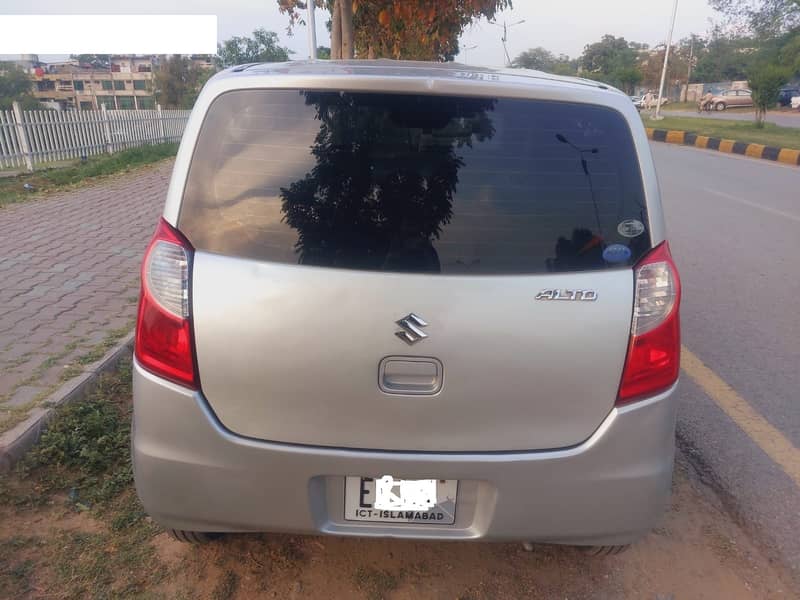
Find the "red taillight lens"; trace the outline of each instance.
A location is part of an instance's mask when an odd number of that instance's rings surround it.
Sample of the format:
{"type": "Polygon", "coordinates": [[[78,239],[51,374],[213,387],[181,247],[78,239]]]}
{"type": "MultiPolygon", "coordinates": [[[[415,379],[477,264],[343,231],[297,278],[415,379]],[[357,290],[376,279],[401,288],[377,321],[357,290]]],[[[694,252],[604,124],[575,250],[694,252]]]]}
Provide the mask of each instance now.
{"type": "Polygon", "coordinates": [[[195,389],[198,387],[193,355],[193,345],[189,309],[189,270],[193,249],[186,239],[162,219],[159,224],[144,257],[141,273],[141,291],[136,330],[135,355],[140,365],[153,373],[176,383],[195,389]]]}
{"type": "Polygon", "coordinates": [[[679,276],[670,253],[668,243],[663,242],[642,259],[634,268],[635,284],[634,312],[628,352],[618,396],[617,405],[624,404],[653,395],[670,387],[677,380],[680,367],[680,327],[679,323],[680,287],[679,276]]]}

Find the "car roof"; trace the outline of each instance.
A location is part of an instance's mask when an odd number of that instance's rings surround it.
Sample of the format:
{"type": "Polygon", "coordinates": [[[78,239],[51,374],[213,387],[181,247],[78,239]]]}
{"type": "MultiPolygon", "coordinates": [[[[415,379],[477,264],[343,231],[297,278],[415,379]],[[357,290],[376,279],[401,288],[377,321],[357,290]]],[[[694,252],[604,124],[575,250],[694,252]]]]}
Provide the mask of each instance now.
{"type": "Polygon", "coordinates": [[[254,63],[235,66],[222,71],[215,78],[259,76],[278,76],[282,75],[332,79],[339,77],[347,77],[358,76],[386,78],[432,78],[442,80],[472,80],[484,82],[503,82],[534,87],[539,83],[545,82],[569,88],[593,88],[599,90],[620,91],[604,83],[578,77],[562,76],[529,69],[480,67],[452,62],[434,62],[376,59],[372,60],[314,60],[292,61],[280,63],[254,63]]]}

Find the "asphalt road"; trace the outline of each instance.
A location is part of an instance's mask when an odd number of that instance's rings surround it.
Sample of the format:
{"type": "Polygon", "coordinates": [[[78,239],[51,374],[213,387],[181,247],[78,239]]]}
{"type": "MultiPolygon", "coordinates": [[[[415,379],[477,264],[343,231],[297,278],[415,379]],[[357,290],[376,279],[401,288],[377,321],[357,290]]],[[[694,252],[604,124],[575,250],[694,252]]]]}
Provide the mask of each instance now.
{"type": "Polygon", "coordinates": [[[678,430],[679,444],[703,473],[721,492],[729,507],[762,542],[771,554],[787,562],[800,582],[800,490],[790,474],[800,465],[800,262],[800,168],[655,142],[652,147],[659,175],[671,247],[683,281],[682,330],[684,344],[788,440],[782,466],[769,456],[755,434],[732,420],[692,377],[682,373],[678,430]]]}
{"type": "MultiPolygon", "coordinates": [[[[754,111],[741,109],[719,112],[710,112],[698,113],[697,111],[683,110],[670,110],[665,108],[662,113],[666,116],[697,117],[708,118],[717,118],[725,120],[735,120],[754,121],[754,111]]],[[[792,112],[768,112],[766,120],[777,125],[785,127],[800,128],[800,111],[794,111],[792,112]]]]}

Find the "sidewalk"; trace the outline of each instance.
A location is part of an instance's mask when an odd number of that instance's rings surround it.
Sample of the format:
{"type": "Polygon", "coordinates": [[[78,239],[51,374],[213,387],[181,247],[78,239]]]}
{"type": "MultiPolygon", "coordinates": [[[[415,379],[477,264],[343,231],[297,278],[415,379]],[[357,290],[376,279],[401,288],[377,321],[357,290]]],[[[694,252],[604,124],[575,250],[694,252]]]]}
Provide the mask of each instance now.
{"type": "Polygon", "coordinates": [[[81,373],[84,366],[94,362],[133,328],[138,297],[140,258],[154,229],[164,201],[172,165],[170,161],[81,189],[0,209],[0,433],[23,421],[28,413],[64,382],[81,373]]]}

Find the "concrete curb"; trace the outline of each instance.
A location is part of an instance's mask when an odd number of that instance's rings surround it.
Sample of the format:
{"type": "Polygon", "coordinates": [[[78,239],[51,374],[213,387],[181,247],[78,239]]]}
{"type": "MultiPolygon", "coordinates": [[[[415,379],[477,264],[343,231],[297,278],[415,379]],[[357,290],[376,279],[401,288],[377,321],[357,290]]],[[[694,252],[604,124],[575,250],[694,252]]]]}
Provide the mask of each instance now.
{"type": "Polygon", "coordinates": [[[758,158],[795,166],[800,166],[800,150],[767,146],[759,144],[742,142],[699,135],[691,132],[675,130],[665,130],[650,128],[646,128],[648,138],[652,140],[683,145],[758,158]]]}
{"type": "Polygon", "coordinates": [[[27,419],[5,433],[0,434],[0,473],[9,471],[13,466],[38,440],[52,418],[57,407],[84,398],[94,387],[100,375],[115,369],[121,359],[132,354],[134,334],[131,332],[96,362],[86,366],[84,372],[66,382],[38,406],[31,411],[27,419]]]}

